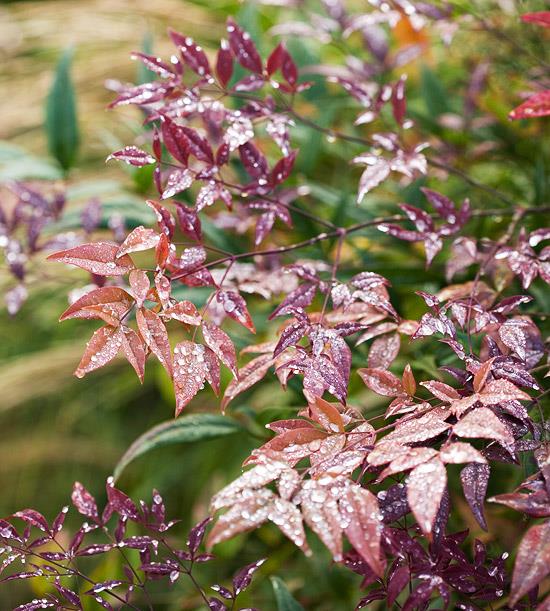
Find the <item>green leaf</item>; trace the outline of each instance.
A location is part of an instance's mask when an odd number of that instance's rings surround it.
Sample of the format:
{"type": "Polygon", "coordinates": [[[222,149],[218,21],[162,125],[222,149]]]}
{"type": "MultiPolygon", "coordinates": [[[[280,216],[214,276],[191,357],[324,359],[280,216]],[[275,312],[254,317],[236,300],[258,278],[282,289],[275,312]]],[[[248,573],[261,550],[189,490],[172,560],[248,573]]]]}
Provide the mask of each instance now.
{"type": "Polygon", "coordinates": [[[279,577],[270,577],[277,605],[277,611],[304,611],[302,605],[296,601],[289,591],[285,583],[279,577]]]}
{"type": "Polygon", "coordinates": [[[114,471],[114,476],[116,480],[128,464],[138,457],[156,448],[177,443],[188,443],[213,439],[240,432],[244,430],[239,423],[228,417],[216,414],[191,414],[177,419],[164,422],[152,428],[134,441],[117,464],[114,471]]]}
{"type": "Polygon", "coordinates": [[[70,70],[73,54],[72,49],[67,49],[63,55],[57,65],[53,83],[47,98],[46,109],[46,121],[45,125],[50,153],[54,156],[64,170],[68,170],[74,165],[80,140],[77,118],[75,95],[70,74],[70,70]]]}
{"type": "Polygon", "coordinates": [[[421,90],[428,112],[431,117],[437,117],[445,113],[450,111],[448,100],[448,95],[437,74],[424,64],[421,68],[421,90]]]}

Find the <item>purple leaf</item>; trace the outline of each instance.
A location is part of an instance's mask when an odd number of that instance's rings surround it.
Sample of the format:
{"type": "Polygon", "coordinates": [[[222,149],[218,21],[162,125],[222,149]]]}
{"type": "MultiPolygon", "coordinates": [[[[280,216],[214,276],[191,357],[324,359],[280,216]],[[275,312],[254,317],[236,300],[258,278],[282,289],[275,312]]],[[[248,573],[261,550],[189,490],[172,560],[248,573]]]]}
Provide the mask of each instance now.
{"type": "Polygon", "coordinates": [[[490,468],[488,464],[477,463],[470,463],[461,470],[460,477],[465,498],[474,516],[481,527],[487,531],[487,524],[484,514],[483,505],[487,490],[490,473],[490,468]]]}

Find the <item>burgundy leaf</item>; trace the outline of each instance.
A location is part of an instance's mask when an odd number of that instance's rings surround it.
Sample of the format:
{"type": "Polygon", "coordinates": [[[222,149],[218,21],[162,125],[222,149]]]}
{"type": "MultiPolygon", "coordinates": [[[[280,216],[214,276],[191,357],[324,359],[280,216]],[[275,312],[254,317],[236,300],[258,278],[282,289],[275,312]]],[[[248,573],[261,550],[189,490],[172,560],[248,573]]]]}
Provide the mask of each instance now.
{"type": "Polygon", "coordinates": [[[210,75],[210,68],[208,60],[202,48],[195,43],[192,38],[183,36],[183,35],[169,28],[169,34],[172,40],[179,50],[185,63],[192,70],[200,76],[205,76],[210,75]]]}
{"type": "Polygon", "coordinates": [[[87,517],[95,521],[99,518],[99,516],[96,502],[94,498],[81,483],[75,481],[73,488],[71,499],[78,512],[87,517]]]}
{"type": "Polygon", "coordinates": [[[122,149],[113,153],[107,157],[107,162],[111,159],[115,159],[123,161],[128,164],[140,167],[155,163],[155,158],[148,153],[134,146],[127,146],[122,149]]]}
{"type": "Polygon", "coordinates": [[[460,476],[465,498],[473,514],[477,521],[484,530],[487,530],[487,525],[484,513],[483,507],[488,485],[490,473],[490,468],[488,464],[472,463],[462,469],[460,476]]]}
{"type": "Polygon", "coordinates": [[[230,16],[227,21],[227,29],[230,48],[236,59],[244,68],[259,75],[262,75],[262,62],[255,45],[248,33],[243,31],[230,16]]]}
{"type": "Polygon", "coordinates": [[[220,44],[220,48],[217,55],[216,66],[216,73],[223,88],[227,87],[228,84],[231,79],[233,72],[233,58],[227,40],[222,40],[220,44]]]}
{"type": "Polygon", "coordinates": [[[394,374],[384,369],[368,368],[358,369],[358,373],[368,388],[380,395],[392,397],[397,397],[405,394],[401,381],[394,374]]]}

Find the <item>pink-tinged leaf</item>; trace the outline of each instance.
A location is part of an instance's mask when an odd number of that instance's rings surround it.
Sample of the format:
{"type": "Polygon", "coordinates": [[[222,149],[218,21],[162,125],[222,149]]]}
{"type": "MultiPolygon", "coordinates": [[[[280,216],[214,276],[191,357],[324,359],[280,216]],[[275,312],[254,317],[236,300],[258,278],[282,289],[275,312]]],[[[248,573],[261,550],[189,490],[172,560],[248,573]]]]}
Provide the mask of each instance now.
{"type": "Polygon", "coordinates": [[[268,519],[274,523],[281,531],[287,537],[307,555],[311,554],[307,543],[300,510],[291,502],[281,498],[276,498],[270,506],[268,513],[268,519]]]}
{"type": "Polygon", "coordinates": [[[522,401],[526,401],[532,398],[525,392],[516,387],[513,383],[505,379],[500,379],[498,380],[493,380],[485,385],[482,392],[479,396],[479,400],[485,405],[492,405],[507,401],[511,401],[515,400],[522,401]]]}
{"type": "Polygon", "coordinates": [[[272,230],[275,220],[275,212],[268,212],[261,215],[256,223],[254,245],[258,246],[272,230]]]}
{"type": "Polygon", "coordinates": [[[239,370],[239,378],[231,381],[226,388],[222,402],[222,410],[225,410],[230,401],[243,392],[247,390],[263,378],[266,374],[270,367],[274,364],[274,360],[271,354],[262,354],[252,360],[239,370]]]}
{"type": "Polygon", "coordinates": [[[237,364],[235,348],[233,343],[230,338],[223,330],[213,323],[205,322],[202,328],[204,339],[207,345],[217,356],[231,371],[236,378],[237,376],[237,364]]]}
{"type": "Polygon", "coordinates": [[[178,48],[186,65],[197,74],[202,77],[210,75],[210,68],[208,60],[202,48],[195,43],[192,38],[185,36],[169,28],[169,34],[173,42],[178,48]]]}
{"type": "Polygon", "coordinates": [[[383,438],[382,442],[385,444],[391,441],[401,444],[417,443],[429,439],[436,437],[451,427],[449,423],[445,422],[444,418],[450,414],[435,409],[418,418],[414,418],[398,423],[390,434],[383,438]]]}
{"type": "Polygon", "coordinates": [[[150,281],[145,271],[138,269],[130,271],[129,278],[129,282],[137,307],[141,308],[148,295],[150,287],[150,281]]]}
{"type": "Polygon", "coordinates": [[[168,199],[179,193],[188,189],[193,183],[195,179],[193,172],[187,168],[179,169],[179,168],[171,171],[168,177],[167,182],[162,193],[162,199],[168,199]]]}
{"type": "Polygon", "coordinates": [[[262,62],[255,45],[248,33],[243,31],[235,22],[232,18],[228,18],[227,23],[227,29],[230,48],[236,59],[244,68],[259,75],[262,75],[262,62]]]}
{"type": "Polygon", "coordinates": [[[423,463],[427,462],[438,455],[438,451],[432,448],[420,447],[416,448],[403,448],[404,453],[393,459],[388,467],[382,471],[382,472],[377,480],[382,480],[392,475],[412,469],[423,463]]]}
{"type": "Polygon", "coordinates": [[[468,463],[485,463],[487,462],[481,453],[470,444],[462,442],[454,442],[442,447],[440,451],[440,458],[445,463],[457,464],[468,463]]]}
{"type": "Polygon", "coordinates": [[[299,498],[304,519],[309,526],[317,535],[329,550],[335,561],[342,561],[342,534],[343,526],[348,524],[343,519],[338,510],[338,501],[343,492],[342,486],[338,486],[338,478],[322,478],[318,480],[311,479],[304,482],[299,494],[299,498]]]}
{"type": "Polygon", "coordinates": [[[369,491],[356,484],[350,484],[344,490],[339,502],[339,511],[350,521],[345,530],[346,536],[355,549],[365,561],[376,575],[382,578],[385,568],[385,562],[382,556],[380,543],[382,531],[382,522],[376,497],[369,491]]]}
{"type": "Polygon", "coordinates": [[[112,360],[117,354],[120,348],[122,341],[122,332],[120,328],[106,325],[97,330],[87,344],[84,354],[77,368],[74,373],[75,377],[81,378],[91,371],[102,367],[112,360]]]}
{"type": "Polygon", "coordinates": [[[304,283],[287,295],[287,296],[275,310],[270,314],[269,318],[270,320],[278,316],[293,313],[297,309],[304,309],[312,303],[317,291],[317,285],[312,283],[304,283]]]}
{"type": "Polygon", "coordinates": [[[233,58],[227,40],[222,40],[220,44],[220,48],[217,55],[216,64],[216,73],[223,88],[226,88],[233,74],[233,58]]]}
{"type": "Polygon", "coordinates": [[[253,333],[255,333],[255,328],[244,298],[238,293],[234,291],[224,290],[219,290],[216,296],[217,302],[221,304],[225,313],[228,316],[245,327],[253,333]]]}
{"type": "Polygon", "coordinates": [[[163,308],[167,308],[170,307],[171,301],[171,284],[170,279],[165,276],[161,271],[155,274],[154,279],[155,287],[159,302],[160,302],[163,308]]]}
{"type": "Polygon", "coordinates": [[[216,510],[231,506],[241,499],[242,493],[251,490],[264,492],[261,488],[277,479],[283,474],[291,471],[288,466],[281,462],[268,460],[264,463],[255,466],[242,474],[242,475],[215,494],[211,501],[211,509],[216,510]]]}
{"type": "Polygon", "coordinates": [[[143,63],[147,69],[155,73],[162,78],[172,78],[174,75],[174,68],[169,64],[164,62],[157,57],[140,52],[131,52],[131,59],[138,59],[143,62],[143,63]]]}
{"type": "Polygon", "coordinates": [[[499,336],[504,345],[509,348],[518,355],[520,359],[525,360],[529,339],[529,334],[531,330],[529,322],[520,318],[515,318],[506,321],[505,323],[500,326],[498,330],[499,336]]]}
{"type": "Polygon", "coordinates": [[[382,223],[377,226],[377,229],[382,232],[402,240],[413,242],[423,241],[424,237],[423,234],[416,231],[408,230],[403,228],[398,225],[387,223],[382,223]]]}
{"type": "Polygon", "coordinates": [[[518,119],[536,118],[550,115],[550,90],[543,90],[531,96],[523,103],[514,109],[509,114],[509,118],[513,120],[518,119]]]}
{"type": "Polygon", "coordinates": [[[174,89],[174,85],[170,83],[160,81],[157,81],[132,87],[125,87],[119,94],[115,101],[109,104],[109,108],[113,108],[122,105],[127,105],[131,104],[140,105],[146,105],[155,103],[163,99],[174,89]]]}
{"type": "Polygon", "coordinates": [[[393,362],[399,353],[400,347],[400,336],[396,333],[384,335],[375,339],[370,348],[368,358],[368,362],[369,368],[382,369],[387,369],[393,362]]]}
{"type": "Polygon", "coordinates": [[[163,314],[174,320],[190,325],[197,326],[201,324],[202,318],[196,306],[191,301],[183,300],[164,310],[163,314]]]}
{"type": "Polygon", "coordinates": [[[530,527],[519,546],[513,571],[511,593],[511,603],[514,604],[550,574],[550,521],[530,527]]]}
{"type": "Polygon", "coordinates": [[[161,318],[153,311],[142,307],[136,314],[136,319],[140,333],[146,344],[157,358],[172,378],[173,372],[172,359],[170,345],[167,330],[161,318]]]}
{"type": "Polygon", "coordinates": [[[143,341],[139,335],[133,330],[129,328],[122,329],[122,341],[121,348],[126,358],[134,369],[140,381],[143,383],[146,357],[146,354],[143,341]]]}
{"type": "Polygon", "coordinates": [[[390,174],[390,164],[384,158],[380,158],[365,169],[361,175],[358,188],[357,203],[361,203],[367,193],[382,183],[390,174]]]}
{"type": "Polygon", "coordinates": [[[480,407],[473,410],[460,419],[453,427],[453,433],[461,437],[472,438],[483,438],[492,439],[501,443],[506,447],[510,447],[514,443],[514,438],[511,432],[505,424],[499,420],[495,414],[488,408],[484,407],[480,407]]]}
{"type": "Polygon", "coordinates": [[[219,360],[215,353],[209,347],[204,347],[204,358],[206,366],[206,378],[217,397],[218,393],[219,395],[220,389],[221,373],[219,360]]]}
{"type": "Polygon", "coordinates": [[[198,241],[202,240],[202,233],[201,224],[196,211],[185,206],[177,202],[176,205],[177,206],[176,211],[180,229],[185,235],[193,240],[198,241]]]}
{"type": "Polygon", "coordinates": [[[139,167],[152,164],[156,161],[154,157],[148,153],[134,146],[127,146],[120,150],[115,152],[108,156],[106,161],[113,159],[119,160],[131,165],[139,167]]]}
{"type": "Polygon", "coordinates": [[[125,275],[135,268],[130,256],[118,256],[119,244],[108,242],[96,242],[81,245],[49,255],[47,259],[79,267],[93,274],[101,276],[112,276],[125,275]]]}
{"type": "Polygon", "coordinates": [[[485,519],[483,505],[487,490],[490,473],[490,468],[488,464],[474,463],[469,463],[460,473],[461,482],[465,498],[468,503],[473,514],[477,521],[484,530],[487,530],[487,524],[485,519]]]}
{"type": "Polygon", "coordinates": [[[447,482],[447,476],[445,467],[439,458],[434,458],[428,462],[418,465],[410,474],[407,480],[407,499],[410,507],[421,529],[428,538],[431,538],[432,529],[440,506],[441,500],[445,491],[447,482]]]}
{"type": "Polygon", "coordinates": [[[121,319],[131,308],[134,302],[131,296],[123,289],[116,287],[101,287],[86,294],[71,305],[60,317],[60,321],[76,318],[91,319],[101,319],[110,325],[115,326],[119,324],[121,319]]]}
{"type": "Polygon", "coordinates": [[[12,516],[19,518],[28,524],[37,528],[45,532],[50,532],[50,528],[48,523],[44,516],[37,511],[32,509],[25,509],[17,512],[12,516]]]}
{"type": "Polygon", "coordinates": [[[501,494],[488,499],[490,502],[499,503],[509,507],[517,511],[524,513],[533,518],[539,518],[550,517],[550,500],[544,489],[530,494],[518,493],[501,494]]]}
{"type": "Polygon", "coordinates": [[[527,13],[520,16],[523,22],[531,23],[545,27],[550,27],[550,11],[542,11],[538,12],[527,13]]]}
{"type": "Polygon", "coordinates": [[[258,527],[262,524],[267,521],[270,506],[276,497],[270,490],[255,491],[254,496],[245,497],[239,502],[232,507],[225,513],[219,517],[217,521],[209,533],[207,540],[207,549],[211,549],[215,545],[231,538],[240,533],[245,532],[258,527]]]}
{"type": "Polygon", "coordinates": [[[314,402],[309,404],[308,408],[309,412],[309,417],[318,423],[326,430],[332,433],[337,432],[344,433],[344,421],[338,408],[332,404],[319,397],[314,402]]]}
{"type": "Polygon", "coordinates": [[[151,248],[155,248],[159,242],[160,236],[157,232],[141,225],[130,232],[120,247],[117,252],[117,258],[128,254],[132,252],[139,252],[143,250],[148,250],[151,248]]]}
{"type": "Polygon", "coordinates": [[[176,418],[184,408],[199,391],[203,388],[205,380],[209,372],[205,356],[205,347],[190,341],[183,341],[176,345],[174,349],[174,376],[173,374],[176,400],[176,418]]]}
{"type": "Polygon", "coordinates": [[[421,385],[427,388],[432,395],[447,403],[450,403],[456,400],[460,399],[460,395],[455,389],[448,385],[444,383],[437,381],[432,380],[428,381],[420,382],[421,385]]]}
{"type": "Polygon", "coordinates": [[[79,513],[95,521],[99,518],[99,515],[96,502],[94,498],[81,483],[75,481],[73,488],[71,499],[75,507],[79,513]]]}
{"type": "Polygon", "coordinates": [[[358,373],[367,387],[376,393],[384,396],[395,397],[401,396],[406,394],[399,378],[390,372],[384,369],[368,368],[363,368],[358,370],[358,373]]]}

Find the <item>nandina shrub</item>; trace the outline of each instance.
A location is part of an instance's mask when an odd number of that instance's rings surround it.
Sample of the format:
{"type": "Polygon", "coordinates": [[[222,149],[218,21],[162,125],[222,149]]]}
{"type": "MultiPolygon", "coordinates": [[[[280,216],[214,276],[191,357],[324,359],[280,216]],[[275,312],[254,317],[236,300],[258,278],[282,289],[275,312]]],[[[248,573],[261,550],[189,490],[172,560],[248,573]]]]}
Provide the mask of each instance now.
{"type": "MultiPolygon", "coordinates": [[[[87,242],[52,254],[48,259],[87,270],[98,286],[70,304],[60,319],[100,320],[74,373],[81,378],[123,354],[143,381],[147,358],[157,358],[173,382],[177,418],[207,383],[221,396],[220,408],[229,415],[242,396],[270,376],[277,376],[282,392],[301,392],[304,404],[289,418],[272,420],[266,426],[274,435],[248,456],[243,474],[212,497],[213,524],[205,537],[208,548],[271,521],[307,555],[311,553],[306,526],[322,541],[336,562],[361,575],[365,593],[357,608],[379,601],[383,609],[482,608],[494,602],[509,609],[550,609],[544,581],[550,573],[550,434],[545,415],[548,347],[543,334],[544,313],[536,303],[550,280],[550,229],[539,226],[549,205],[526,206],[461,170],[459,158],[435,144],[432,152],[407,112],[406,77],[394,74],[411,56],[390,55],[376,28],[408,17],[412,29],[433,25],[443,30],[453,25],[453,11],[419,3],[375,3],[369,14],[350,14],[339,3],[326,3],[326,17],[300,32],[320,37],[325,45],[357,45],[371,60],[367,65],[348,55],[346,65],[329,64],[316,68],[315,80],[307,81],[284,43],[262,58],[250,35],[231,18],[216,55],[210,59],[196,41],[172,30],[169,34],[175,49],[170,61],[138,52],[134,56],[158,77],[140,86],[118,85],[112,108],[134,104],[142,110],[151,142],[140,147],[131,144],[108,157],[137,167],[152,166],[157,197],[146,202],[156,217],[155,227],[137,226],[120,240],[87,242]],[[332,219],[316,212],[315,189],[294,171],[301,152],[293,144],[293,131],[303,125],[341,144],[349,162],[361,166],[353,223],[343,213],[332,219]],[[405,317],[386,276],[356,265],[354,240],[364,231],[371,231],[369,244],[391,248],[392,240],[422,245],[427,270],[446,256],[446,265],[429,272],[432,288],[407,296],[425,303],[418,319],[405,317]],[[532,517],[510,567],[507,552],[491,555],[481,539],[470,540],[468,530],[451,531],[448,522],[457,523],[454,465],[459,465],[462,494],[481,530],[490,530],[483,506],[495,465],[522,472],[520,485],[512,489],[505,477],[493,483],[500,493],[488,499],[532,517]],[[331,126],[319,124],[302,110],[302,95],[312,104],[319,85],[333,96],[348,96],[353,129],[346,117],[331,126]],[[402,203],[382,217],[368,212],[371,195],[393,178],[416,185],[415,203],[402,203]],[[460,204],[417,180],[435,170],[460,177],[471,192],[460,204]],[[360,380],[384,405],[374,416],[348,401],[349,389],[360,380]],[[220,231],[240,234],[239,252],[226,250],[220,231]],[[304,240],[292,240],[295,223],[318,229],[304,240]],[[324,258],[303,255],[325,244],[324,258]],[[239,359],[231,334],[238,335],[243,346],[239,359]],[[223,387],[222,366],[230,371],[233,379],[223,387]],[[506,218],[504,227],[490,224],[494,217],[506,218]],[[482,195],[490,195],[496,207],[486,207],[482,195]],[[434,366],[428,368],[419,353],[429,356],[434,366]]],[[[81,609],[87,595],[106,608],[152,606],[144,594],[149,579],[166,576],[172,583],[210,555],[196,555],[209,520],[192,530],[187,549],[176,548],[162,533],[169,528],[159,495],[138,507],[108,480],[108,505],[100,518],[94,498],[77,483],[72,503],[92,521],[79,529],[68,547],[52,552],[65,510],[50,525],[38,511],[23,510],[1,524],[6,567],[25,557],[30,569],[8,576],[10,580],[44,576],[56,591],[18,608],[81,609]],[[126,549],[140,549],[140,563],[127,565],[124,577],[97,583],[75,565],[75,558],[126,549]],[[106,534],[107,540],[82,547],[87,532],[106,534]],[[89,584],[81,593],[63,583],[77,576],[89,584]],[[127,522],[134,522],[149,534],[126,536],[127,522]],[[120,516],[113,534],[107,525],[113,514],[120,516]],[[15,518],[27,523],[23,533],[14,528],[15,518]],[[46,533],[33,541],[31,527],[46,533]]],[[[195,584],[210,609],[235,608],[237,594],[249,583],[258,561],[236,576],[232,589],[217,585],[214,597],[195,584]]],[[[538,91],[510,113],[510,119],[539,118],[550,113],[547,91],[538,91]]],[[[523,20],[548,27],[549,13],[525,14],[523,20]]],[[[123,460],[124,465],[142,450],[137,443],[123,460]]],[[[481,85],[473,83],[470,103],[481,85]]]]}

